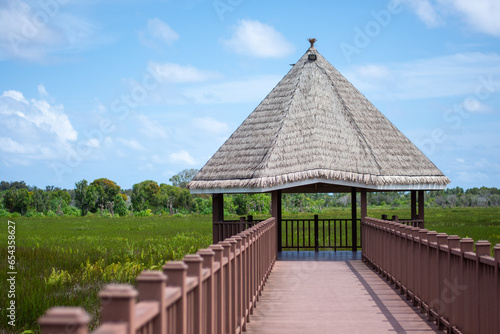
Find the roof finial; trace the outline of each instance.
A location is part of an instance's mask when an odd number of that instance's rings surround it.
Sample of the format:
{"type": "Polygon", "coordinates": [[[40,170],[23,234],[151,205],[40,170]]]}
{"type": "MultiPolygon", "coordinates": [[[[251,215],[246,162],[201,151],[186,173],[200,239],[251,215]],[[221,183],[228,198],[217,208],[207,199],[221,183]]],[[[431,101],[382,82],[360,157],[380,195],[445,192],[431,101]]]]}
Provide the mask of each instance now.
{"type": "Polygon", "coordinates": [[[315,38],[310,38],[307,40],[311,43],[311,47],[314,47],[314,43],[318,40],[315,38]]]}

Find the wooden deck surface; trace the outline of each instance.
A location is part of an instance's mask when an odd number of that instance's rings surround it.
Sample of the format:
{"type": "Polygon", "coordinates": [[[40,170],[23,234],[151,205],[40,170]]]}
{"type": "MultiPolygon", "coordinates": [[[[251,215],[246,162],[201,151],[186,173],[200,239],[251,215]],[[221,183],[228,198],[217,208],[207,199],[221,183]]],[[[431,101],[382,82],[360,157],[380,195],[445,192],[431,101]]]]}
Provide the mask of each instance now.
{"type": "Polygon", "coordinates": [[[310,259],[296,258],[292,255],[279,257],[287,261],[277,260],[253,315],[247,325],[247,333],[379,333],[439,333],[435,325],[426,321],[420,314],[389,285],[363,263],[359,260],[347,260],[349,255],[334,256],[330,258],[326,251],[320,257],[312,255],[310,259]]]}

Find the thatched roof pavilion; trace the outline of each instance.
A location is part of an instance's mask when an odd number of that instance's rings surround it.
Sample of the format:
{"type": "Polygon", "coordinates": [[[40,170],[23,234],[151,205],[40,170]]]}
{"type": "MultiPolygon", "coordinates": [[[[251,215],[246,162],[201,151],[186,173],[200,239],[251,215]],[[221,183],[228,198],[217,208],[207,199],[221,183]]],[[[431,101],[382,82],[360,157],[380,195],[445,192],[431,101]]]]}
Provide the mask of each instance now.
{"type": "Polygon", "coordinates": [[[241,193],[266,192],[318,184],[326,191],[342,191],[342,188],[355,186],[375,190],[432,190],[445,189],[450,180],[401,132],[312,46],[270,93],[221,147],[192,180],[189,186],[192,193],[241,193]]]}
{"type": "MultiPolygon", "coordinates": [[[[211,158],[188,185],[192,193],[214,193],[214,222],[221,220],[222,193],[246,193],[269,192],[273,194],[273,215],[279,218],[281,210],[281,192],[351,192],[354,197],[358,188],[362,195],[362,218],[366,210],[366,191],[412,191],[412,219],[418,218],[416,207],[416,193],[419,193],[419,215],[423,221],[424,191],[445,189],[450,180],[362,94],[319,53],[313,45],[315,40],[310,40],[311,46],[286,75],[211,158]]],[[[352,214],[355,219],[355,200],[352,214]]]]}

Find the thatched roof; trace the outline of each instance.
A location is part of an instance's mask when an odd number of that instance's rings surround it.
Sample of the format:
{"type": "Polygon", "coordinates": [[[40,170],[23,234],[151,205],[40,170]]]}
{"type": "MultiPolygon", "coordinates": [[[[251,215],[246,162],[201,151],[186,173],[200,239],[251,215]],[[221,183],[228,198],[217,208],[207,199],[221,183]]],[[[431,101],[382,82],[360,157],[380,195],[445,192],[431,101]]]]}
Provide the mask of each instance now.
{"type": "Polygon", "coordinates": [[[315,184],[337,185],[346,187],[353,186],[376,190],[391,190],[444,189],[450,181],[434,164],[312,46],[296,64],[212,157],[187,186],[195,193],[263,192],[315,184]],[[316,60],[309,60],[311,54],[316,55],[316,60]]]}

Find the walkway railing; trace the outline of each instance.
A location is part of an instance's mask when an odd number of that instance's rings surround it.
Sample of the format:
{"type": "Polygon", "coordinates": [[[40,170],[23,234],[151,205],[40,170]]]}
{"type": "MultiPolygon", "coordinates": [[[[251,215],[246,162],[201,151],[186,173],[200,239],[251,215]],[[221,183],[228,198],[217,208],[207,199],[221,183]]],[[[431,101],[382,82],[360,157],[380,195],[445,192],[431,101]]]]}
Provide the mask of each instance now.
{"type": "Polygon", "coordinates": [[[374,268],[403,294],[425,313],[430,321],[435,321],[441,329],[446,329],[448,333],[500,333],[500,243],[494,247],[494,259],[491,255],[491,244],[486,241],[477,241],[474,248],[474,241],[470,238],[461,239],[457,236],[450,236],[446,234],[410,226],[399,223],[371,218],[366,218],[362,226],[363,231],[362,250],[363,260],[374,268]]]}
{"type": "MultiPolygon", "coordinates": [[[[98,294],[101,300],[101,325],[93,334],[146,334],[159,333],[163,334],[220,333],[241,333],[245,327],[276,259],[276,223],[273,217],[223,241],[198,251],[196,255],[186,255],[182,261],[168,261],[162,271],[144,271],[137,277],[138,291],[129,285],[109,285],[98,294]]],[[[87,334],[90,318],[83,309],[76,307],[56,307],[48,310],[39,320],[43,334],[87,334]]]]}
{"type": "Polygon", "coordinates": [[[397,215],[393,215],[391,219],[388,219],[388,217],[385,213],[383,216],[382,214],[382,220],[388,220],[401,223],[402,224],[415,227],[424,228],[424,220],[418,219],[410,219],[412,218],[407,219],[403,218],[399,218],[397,215]]]}
{"type": "MultiPolygon", "coordinates": [[[[353,240],[352,233],[352,219],[329,219],[319,218],[316,214],[313,219],[282,219],[282,249],[313,249],[316,251],[323,249],[352,249],[353,240]]],[[[356,228],[357,233],[356,237],[358,240],[357,245],[360,245],[360,236],[359,234],[360,228],[356,228]]],[[[356,224],[360,225],[361,220],[358,219],[356,224]]]]}

